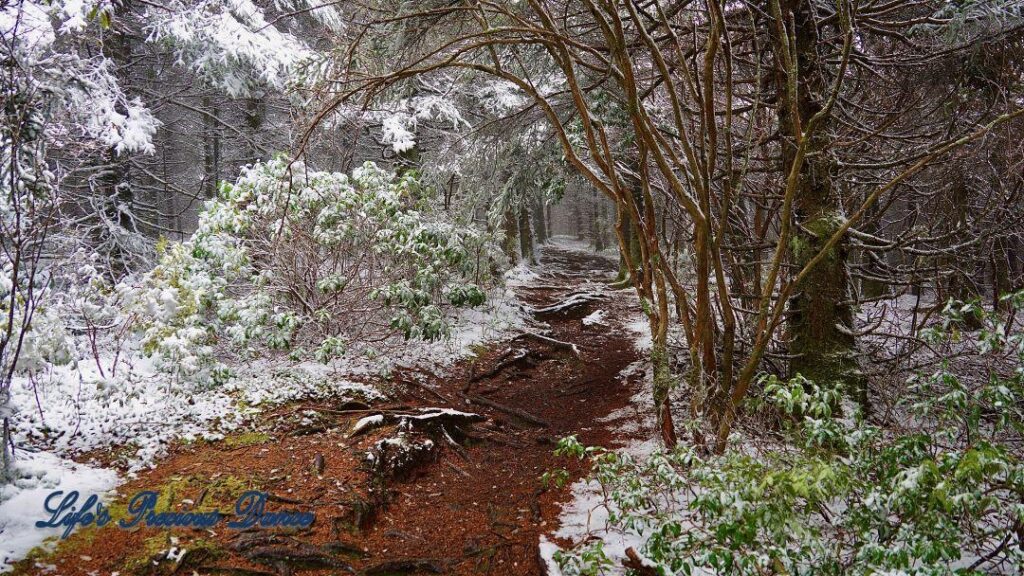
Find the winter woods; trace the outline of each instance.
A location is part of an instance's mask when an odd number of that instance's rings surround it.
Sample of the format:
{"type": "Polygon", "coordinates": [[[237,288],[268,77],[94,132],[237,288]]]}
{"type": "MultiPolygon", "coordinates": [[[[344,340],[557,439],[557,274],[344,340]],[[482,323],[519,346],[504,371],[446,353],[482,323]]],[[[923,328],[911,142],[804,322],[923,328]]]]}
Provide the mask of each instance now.
{"type": "MultiPolygon", "coordinates": [[[[544,265],[543,246],[568,236],[618,260],[618,276],[605,287],[635,295],[649,341],[649,389],[663,461],[636,462],[601,452],[594,468],[628,522],[663,532],[644,549],[665,574],[697,568],[727,573],[857,573],[952,565],[952,550],[972,550],[968,569],[999,571],[1019,560],[1022,518],[969,491],[979,485],[1005,506],[1020,494],[1021,373],[1019,308],[1024,279],[1024,8],[1017,0],[878,0],[333,2],[305,0],[10,0],[0,3],[3,126],[0,285],[0,390],[4,480],[13,480],[18,444],[93,449],[57,414],[47,425],[47,393],[77,382],[99,397],[133,403],[153,385],[168,403],[197,394],[244,390],[247,362],[283,359],[387,375],[414,346],[443,346],[472,325],[511,311],[503,281],[544,265]],[[749,462],[740,455],[761,434],[799,451],[749,462]],[[834,529],[802,534],[775,554],[754,541],[784,536],[792,524],[820,526],[836,519],[834,529]],[[775,466],[782,493],[732,491],[775,466]],[[717,507],[730,499],[750,502],[758,517],[730,517],[717,507]],[[648,504],[631,478],[665,495],[666,508],[648,504]],[[667,527],[686,524],[702,534],[684,542],[667,527]],[[951,536],[971,522],[984,527],[968,542],[951,536]],[[906,558],[885,554],[884,541],[914,549],[906,558]],[[907,497],[881,506],[878,485],[907,497]],[[929,524],[933,546],[912,547],[929,524]],[[721,537],[747,524],[762,532],[721,537]],[[908,529],[881,526],[887,513],[908,529]],[[810,488],[795,486],[826,467],[810,488]],[[829,515],[836,501],[852,513],[829,515]]],[[[162,437],[126,465],[148,463],[170,439],[162,437]]],[[[219,395],[207,421],[223,417],[233,399],[219,395]]],[[[589,574],[586,562],[568,554],[560,568],[589,574]]],[[[559,449],[568,456],[593,455],[568,440],[559,449]]]]}
{"type": "MultiPolygon", "coordinates": [[[[505,123],[527,114],[543,123],[547,143],[558,148],[568,166],[613,203],[620,254],[651,322],[656,394],[665,442],[676,442],[666,395],[680,376],[691,390],[690,416],[696,417],[695,441],[723,450],[735,411],[766,363],[777,359],[788,373],[801,373],[816,380],[843,381],[868,409],[871,400],[857,363],[856,305],[880,296],[927,290],[941,301],[963,287],[963,271],[955,267],[937,269],[965,232],[976,242],[1004,246],[1017,242],[1017,230],[966,232],[981,222],[966,215],[954,226],[939,205],[984,215],[1019,211],[1019,170],[1001,171],[1000,190],[974,208],[950,186],[929,185],[953,164],[993,151],[1005,156],[1020,125],[1020,6],[1007,2],[968,3],[914,2],[899,6],[852,2],[771,2],[759,3],[634,3],[582,2],[403,7],[384,17],[367,12],[350,27],[354,54],[402,28],[411,39],[396,47],[399,65],[378,72],[350,62],[336,76],[340,87],[325,98],[328,112],[361,101],[378,101],[428,78],[445,78],[444,84],[500,82],[516,87],[527,101],[505,123]],[[668,341],[670,329],[678,329],[685,339],[686,373],[671,374],[668,341]],[[964,83],[985,82],[987,89],[973,92],[964,83]],[[978,67],[955,71],[965,59],[978,67]]],[[[1009,268],[1020,274],[1014,251],[996,248],[985,275],[1002,278],[1005,293],[1009,268]]],[[[988,280],[958,295],[968,299],[1000,291],[988,280]]],[[[1020,156],[1003,159],[1019,169],[1020,156]]]]}

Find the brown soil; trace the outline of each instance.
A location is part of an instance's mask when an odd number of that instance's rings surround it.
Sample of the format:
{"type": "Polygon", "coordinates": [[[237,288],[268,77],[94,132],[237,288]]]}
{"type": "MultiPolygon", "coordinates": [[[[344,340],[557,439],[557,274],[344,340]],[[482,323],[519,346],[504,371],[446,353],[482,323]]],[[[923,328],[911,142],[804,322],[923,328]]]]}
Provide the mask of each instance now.
{"type": "MultiPolygon", "coordinates": [[[[364,407],[328,402],[288,406],[263,415],[255,426],[267,436],[248,434],[222,442],[181,445],[155,468],[120,487],[119,494],[130,495],[142,490],[159,490],[172,511],[216,508],[228,514],[242,489],[260,489],[272,495],[271,510],[307,510],[316,514],[314,526],[304,531],[231,531],[222,524],[213,530],[143,528],[127,531],[110,526],[80,530],[49,557],[22,562],[17,571],[24,574],[45,573],[37,564],[56,565],[56,575],[108,575],[226,574],[240,576],[263,574],[402,574],[425,573],[517,575],[544,574],[538,555],[539,536],[556,529],[560,506],[569,496],[568,487],[545,487],[540,478],[547,471],[568,467],[572,481],[586,472],[580,464],[553,455],[558,438],[576,433],[584,444],[613,446],[626,440],[598,419],[629,403],[637,382],[621,382],[619,372],[640,358],[622,324],[638,313],[632,292],[604,290],[608,297],[563,313],[543,314],[535,331],[578,346],[581,357],[537,339],[522,338],[496,343],[474,360],[460,363],[443,378],[410,373],[396,375],[392,387],[397,390],[386,406],[445,407],[487,415],[488,421],[475,426],[461,447],[441,441],[442,449],[402,481],[372,476],[365,455],[375,442],[394,433],[393,425],[350,439],[351,425],[367,412],[348,411],[364,407]],[[531,356],[484,378],[510,350],[529,350],[531,356]],[[524,418],[466,400],[474,394],[529,416],[524,418]],[[599,308],[607,311],[606,326],[583,326],[581,318],[599,308]],[[182,560],[168,560],[159,553],[174,544],[189,551],[182,560]],[[530,419],[551,423],[545,428],[530,419]]],[[[611,280],[616,267],[609,259],[556,247],[545,248],[541,280],[518,291],[522,300],[535,308],[547,306],[611,280]]]]}

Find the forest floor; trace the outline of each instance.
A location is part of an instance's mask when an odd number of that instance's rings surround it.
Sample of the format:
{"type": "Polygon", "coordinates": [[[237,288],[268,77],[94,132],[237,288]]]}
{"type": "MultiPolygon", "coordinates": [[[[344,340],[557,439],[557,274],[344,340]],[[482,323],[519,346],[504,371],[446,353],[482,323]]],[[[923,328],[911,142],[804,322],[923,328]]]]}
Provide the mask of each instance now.
{"type": "Polygon", "coordinates": [[[645,374],[630,326],[641,316],[633,291],[610,289],[617,264],[608,258],[561,245],[545,246],[537,277],[515,288],[521,301],[532,308],[536,322],[532,332],[492,344],[440,377],[426,371],[397,373],[388,387],[389,400],[372,405],[323,401],[292,404],[262,414],[249,431],[217,441],[176,445],[170,456],[118,488],[119,498],[109,505],[114,521],[127,516],[126,501],[140,490],[159,492],[158,510],[232,512],[237,497],[247,489],[269,493],[268,511],[295,510],[315,513],[315,521],[309,529],[229,530],[222,522],[215,529],[90,527],[77,531],[52,553],[32,556],[18,565],[15,573],[69,576],[203,574],[250,576],[280,574],[411,574],[418,573],[523,575],[546,573],[537,548],[542,537],[553,542],[563,505],[572,497],[569,485],[587,473],[582,464],[553,455],[558,439],[575,433],[585,445],[622,446],[643,434],[643,407],[630,404],[645,374]],[[569,482],[557,486],[541,481],[545,472],[567,468],[569,482]],[[470,423],[454,411],[482,415],[470,423]]]}

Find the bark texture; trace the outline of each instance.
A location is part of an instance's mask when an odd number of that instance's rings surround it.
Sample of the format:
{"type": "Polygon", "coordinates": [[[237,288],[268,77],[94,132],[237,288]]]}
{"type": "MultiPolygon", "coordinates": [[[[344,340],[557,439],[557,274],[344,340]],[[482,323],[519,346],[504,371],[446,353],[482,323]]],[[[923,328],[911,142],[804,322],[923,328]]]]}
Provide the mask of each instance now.
{"type": "MultiPolygon", "coordinates": [[[[857,368],[848,264],[848,240],[844,239],[807,275],[788,303],[788,332],[791,358],[789,371],[819,382],[841,382],[856,389],[860,386],[857,368]]],[[[795,135],[806,128],[812,117],[823,110],[832,82],[826,77],[822,55],[818,54],[819,35],[810,0],[780,0],[783,21],[776,31],[785,26],[788,38],[774,34],[776,61],[775,84],[781,99],[779,110],[780,131],[783,136],[782,166],[785,171],[792,165],[797,154],[795,135]],[[792,40],[795,45],[796,74],[795,93],[781,55],[785,48],[781,43],[792,40]]],[[[827,241],[841,225],[845,217],[841,196],[834,183],[835,160],[829,148],[829,123],[827,119],[810,137],[801,169],[794,202],[795,231],[789,247],[794,269],[799,270],[821,251],[827,241]]]]}

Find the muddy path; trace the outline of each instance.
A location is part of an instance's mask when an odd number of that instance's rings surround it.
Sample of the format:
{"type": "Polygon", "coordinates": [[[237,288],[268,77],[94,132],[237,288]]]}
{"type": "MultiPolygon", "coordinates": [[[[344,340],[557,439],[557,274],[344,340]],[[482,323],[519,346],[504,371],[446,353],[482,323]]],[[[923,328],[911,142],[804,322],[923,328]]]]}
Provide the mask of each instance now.
{"type": "MultiPolygon", "coordinates": [[[[556,245],[545,247],[539,277],[517,288],[520,299],[534,310],[536,322],[530,333],[491,345],[477,357],[457,364],[442,378],[426,372],[396,374],[391,399],[371,405],[325,402],[287,406],[262,415],[253,432],[214,442],[179,446],[170,457],[118,489],[123,496],[150,489],[159,492],[159,510],[179,511],[230,510],[245,489],[269,493],[268,509],[312,512],[317,517],[310,529],[242,530],[180,528],[123,530],[110,526],[80,530],[50,555],[22,562],[17,571],[24,574],[110,575],[226,574],[244,576],[283,574],[416,574],[420,573],[522,575],[544,574],[538,554],[539,537],[556,529],[560,505],[569,498],[568,487],[545,486],[540,477],[547,471],[566,467],[572,481],[586,472],[580,465],[553,455],[558,439],[576,433],[583,443],[616,446],[627,440],[603,417],[628,405],[643,372],[635,369],[627,380],[622,371],[641,359],[626,324],[639,316],[633,292],[608,289],[616,264],[607,258],[556,245]],[[412,428],[408,415],[440,413],[433,408],[478,414],[472,424],[446,420],[428,429],[412,428]],[[408,443],[425,448],[406,459],[389,447],[408,443]],[[373,423],[380,415],[380,424],[352,434],[360,420],[373,423]]],[[[126,515],[123,501],[111,507],[113,518],[126,515]]]]}

